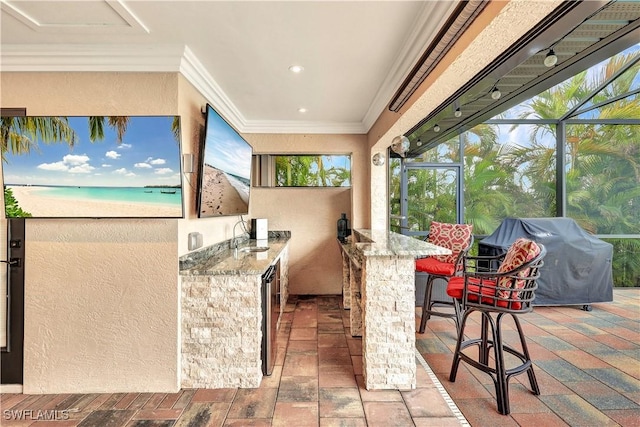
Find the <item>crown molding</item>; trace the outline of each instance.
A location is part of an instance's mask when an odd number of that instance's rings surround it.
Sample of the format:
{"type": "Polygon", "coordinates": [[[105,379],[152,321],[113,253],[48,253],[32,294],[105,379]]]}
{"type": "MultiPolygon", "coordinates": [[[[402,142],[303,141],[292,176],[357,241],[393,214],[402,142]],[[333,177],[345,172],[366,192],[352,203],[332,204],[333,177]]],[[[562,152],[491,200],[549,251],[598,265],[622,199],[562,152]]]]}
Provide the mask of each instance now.
{"type": "Polygon", "coordinates": [[[78,45],[74,44],[62,45],[3,45],[0,54],[0,71],[5,72],[174,72],[179,71],[180,62],[184,51],[184,46],[178,45],[138,45],[125,48],[113,45],[78,45]]]}
{"type": "Polygon", "coordinates": [[[181,59],[178,71],[206,98],[211,105],[215,106],[216,111],[222,115],[228,122],[240,132],[244,132],[248,122],[235,105],[213,78],[189,47],[185,47],[181,59]]]}
{"type": "Polygon", "coordinates": [[[242,133],[264,133],[365,134],[368,130],[361,122],[351,123],[296,121],[281,121],[247,120],[209,73],[189,47],[182,45],[138,45],[125,47],[110,45],[3,45],[0,54],[0,71],[5,72],[179,72],[204,96],[229,123],[242,133]]]}

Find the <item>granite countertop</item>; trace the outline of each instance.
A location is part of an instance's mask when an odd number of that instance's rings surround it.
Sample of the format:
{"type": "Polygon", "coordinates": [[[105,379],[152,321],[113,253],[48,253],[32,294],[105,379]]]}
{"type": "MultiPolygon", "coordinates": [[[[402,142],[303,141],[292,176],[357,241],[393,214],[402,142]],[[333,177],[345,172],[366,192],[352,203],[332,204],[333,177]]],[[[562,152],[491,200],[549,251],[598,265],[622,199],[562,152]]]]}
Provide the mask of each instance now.
{"type": "Polygon", "coordinates": [[[376,231],[365,229],[355,229],[350,237],[351,242],[343,244],[347,251],[354,250],[360,251],[366,256],[410,256],[419,258],[436,255],[447,255],[452,254],[450,250],[446,248],[434,245],[425,241],[393,232],[376,231]]]}
{"type": "Polygon", "coordinates": [[[267,269],[279,256],[290,240],[290,231],[269,231],[269,237],[265,245],[263,241],[249,240],[246,235],[239,239],[238,251],[231,249],[228,241],[207,247],[180,257],[180,275],[262,275],[267,269]],[[250,246],[268,246],[268,250],[261,252],[245,252],[241,249],[250,246]]]}

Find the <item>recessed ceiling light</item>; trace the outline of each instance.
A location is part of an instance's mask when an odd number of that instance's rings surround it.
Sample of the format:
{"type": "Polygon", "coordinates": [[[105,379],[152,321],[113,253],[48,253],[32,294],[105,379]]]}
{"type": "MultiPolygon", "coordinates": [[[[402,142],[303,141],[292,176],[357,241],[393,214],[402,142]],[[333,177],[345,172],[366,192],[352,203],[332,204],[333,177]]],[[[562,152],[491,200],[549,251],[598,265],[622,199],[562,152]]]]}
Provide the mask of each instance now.
{"type": "Polygon", "coordinates": [[[307,109],[303,107],[302,107],[298,109],[298,112],[301,113],[306,113],[307,111],[307,109]]]}
{"type": "Polygon", "coordinates": [[[289,67],[289,70],[294,73],[299,73],[303,71],[304,69],[305,68],[299,65],[293,65],[289,67]]]}

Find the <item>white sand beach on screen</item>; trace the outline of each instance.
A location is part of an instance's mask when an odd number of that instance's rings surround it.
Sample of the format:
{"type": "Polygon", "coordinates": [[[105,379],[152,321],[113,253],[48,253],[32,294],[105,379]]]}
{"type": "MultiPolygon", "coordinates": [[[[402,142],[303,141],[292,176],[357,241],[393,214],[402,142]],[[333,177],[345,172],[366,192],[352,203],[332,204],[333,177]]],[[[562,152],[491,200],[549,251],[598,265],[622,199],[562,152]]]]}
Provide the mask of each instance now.
{"type": "Polygon", "coordinates": [[[11,186],[15,198],[21,208],[25,211],[31,213],[33,217],[123,217],[179,217],[183,214],[180,206],[134,202],[124,202],[80,199],[76,198],[49,197],[43,194],[41,188],[29,186],[11,186]]]}
{"type": "Polygon", "coordinates": [[[248,204],[228,180],[226,174],[222,171],[205,164],[203,175],[203,180],[200,211],[202,216],[228,215],[233,214],[240,214],[248,212],[248,204]]]}

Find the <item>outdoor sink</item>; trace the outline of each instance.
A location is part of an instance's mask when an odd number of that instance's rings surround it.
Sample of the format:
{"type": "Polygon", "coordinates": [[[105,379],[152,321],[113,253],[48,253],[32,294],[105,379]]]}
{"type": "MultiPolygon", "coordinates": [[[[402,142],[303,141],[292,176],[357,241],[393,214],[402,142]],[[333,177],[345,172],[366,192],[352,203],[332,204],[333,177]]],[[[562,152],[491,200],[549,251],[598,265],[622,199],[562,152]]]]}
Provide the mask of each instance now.
{"type": "Polygon", "coordinates": [[[248,246],[239,249],[240,252],[263,252],[268,250],[269,248],[270,247],[260,246],[248,246]]]}

